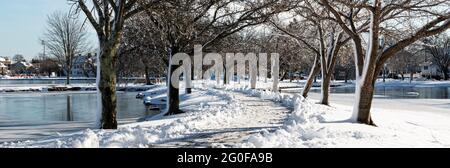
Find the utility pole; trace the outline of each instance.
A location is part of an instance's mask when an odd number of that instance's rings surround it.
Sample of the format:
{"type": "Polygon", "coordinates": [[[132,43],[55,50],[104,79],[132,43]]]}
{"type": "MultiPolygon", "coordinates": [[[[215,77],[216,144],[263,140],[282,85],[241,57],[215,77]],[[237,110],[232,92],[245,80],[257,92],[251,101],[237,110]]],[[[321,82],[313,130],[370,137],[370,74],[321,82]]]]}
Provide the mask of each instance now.
{"type": "Polygon", "coordinates": [[[47,58],[46,57],[46,47],[45,40],[41,40],[41,44],[43,47],[43,59],[47,58]]]}

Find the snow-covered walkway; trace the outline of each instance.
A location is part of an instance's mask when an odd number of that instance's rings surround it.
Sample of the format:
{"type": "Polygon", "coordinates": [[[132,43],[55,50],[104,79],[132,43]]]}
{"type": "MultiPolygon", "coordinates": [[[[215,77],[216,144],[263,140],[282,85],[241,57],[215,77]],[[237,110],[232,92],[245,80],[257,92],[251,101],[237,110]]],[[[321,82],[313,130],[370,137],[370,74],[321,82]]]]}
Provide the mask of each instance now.
{"type": "Polygon", "coordinates": [[[221,112],[229,113],[232,114],[234,119],[229,121],[198,128],[198,134],[177,139],[174,139],[155,145],[159,147],[232,147],[246,139],[252,134],[261,132],[263,130],[268,131],[272,131],[282,126],[290,110],[270,100],[264,100],[259,97],[250,96],[243,93],[235,92],[230,92],[218,91],[225,93],[226,96],[230,96],[231,98],[226,110],[221,112]]]}

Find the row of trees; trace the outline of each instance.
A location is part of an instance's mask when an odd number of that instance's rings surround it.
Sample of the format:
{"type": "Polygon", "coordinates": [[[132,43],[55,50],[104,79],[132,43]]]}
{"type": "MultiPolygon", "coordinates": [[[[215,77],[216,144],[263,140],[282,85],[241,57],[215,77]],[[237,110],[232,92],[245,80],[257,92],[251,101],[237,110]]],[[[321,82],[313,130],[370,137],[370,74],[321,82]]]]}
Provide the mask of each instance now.
{"type": "Polygon", "coordinates": [[[310,49],[316,53],[316,60],[310,75],[310,79],[305,88],[303,95],[307,96],[308,89],[311,84],[311,80],[320,70],[322,73],[322,95],[321,104],[328,104],[330,75],[337,61],[337,57],[342,49],[348,42],[353,51],[356,79],[356,92],[353,119],[361,123],[374,125],[370,112],[374,92],[375,82],[388,60],[398,55],[401,51],[424,38],[433,36],[442,33],[450,27],[450,14],[449,1],[429,0],[410,0],[388,1],[377,0],[369,1],[341,1],[319,0],[302,0],[299,7],[294,12],[302,19],[300,22],[303,26],[302,30],[310,28],[312,32],[307,34],[313,34],[314,40],[306,41],[307,37],[294,33],[288,31],[275,22],[276,27],[281,31],[291,36],[308,45],[310,49]]]}
{"type": "MultiPolygon", "coordinates": [[[[238,48],[235,40],[244,41],[242,51],[254,49],[282,53],[281,63],[284,71],[293,71],[306,68],[301,62],[311,62],[311,72],[303,93],[306,97],[314,79],[320,72],[322,77],[322,104],[329,104],[329,87],[335,68],[341,68],[347,71],[354,70],[357,82],[354,115],[354,120],[361,123],[374,125],[370,113],[375,81],[389,59],[397,56],[399,52],[425,38],[440,34],[450,27],[449,1],[441,0],[410,0],[388,1],[375,0],[370,1],[290,0],[224,0],[170,0],[166,1],[150,0],[70,0],[77,12],[82,12],[96,31],[99,39],[100,52],[98,62],[99,86],[102,102],[102,129],[117,129],[116,112],[116,94],[117,70],[123,58],[138,60],[146,68],[146,77],[152,73],[156,74],[166,71],[169,78],[180,65],[174,65],[171,59],[174,54],[181,52],[193,54],[193,45],[202,44],[204,51],[224,52],[238,48]],[[260,32],[255,35],[244,31],[258,26],[269,27],[268,35],[260,32]],[[289,15],[296,19],[279,19],[284,15],[289,15]],[[338,63],[344,67],[335,67],[338,63]]],[[[167,115],[182,113],[179,107],[179,87],[169,85],[167,115]]],[[[194,80],[201,77],[193,75],[194,80]]],[[[168,78],[168,84],[173,79],[168,78]]]]}

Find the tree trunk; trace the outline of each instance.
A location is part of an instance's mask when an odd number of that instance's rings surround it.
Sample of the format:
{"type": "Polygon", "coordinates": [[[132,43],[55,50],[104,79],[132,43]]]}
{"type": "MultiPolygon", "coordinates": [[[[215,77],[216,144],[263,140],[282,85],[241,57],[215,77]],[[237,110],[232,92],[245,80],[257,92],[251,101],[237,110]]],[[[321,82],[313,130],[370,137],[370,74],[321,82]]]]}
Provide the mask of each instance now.
{"type": "Polygon", "coordinates": [[[357,81],[356,89],[355,94],[355,99],[356,97],[354,108],[354,115],[356,114],[357,116],[352,116],[357,119],[356,120],[357,122],[370,125],[375,125],[371,117],[371,109],[373,97],[374,89],[374,83],[375,82],[366,80],[364,81],[357,81]],[[362,83],[359,82],[364,82],[362,83]]]}
{"type": "Polygon", "coordinates": [[[281,79],[280,80],[280,81],[284,81],[288,76],[288,75],[287,71],[283,71],[283,74],[281,79]]]}
{"type": "Polygon", "coordinates": [[[302,92],[302,96],[306,98],[307,97],[309,92],[312,87],[315,80],[315,78],[320,71],[320,66],[318,56],[316,56],[313,67],[312,66],[311,71],[306,83],[302,92]]]}
{"type": "MultiPolygon", "coordinates": [[[[193,66],[191,67],[190,76],[191,80],[189,81],[186,79],[185,79],[186,81],[186,94],[191,94],[192,92],[192,81],[196,80],[195,79],[195,67],[193,66]],[[187,87],[189,84],[190,86],[191,87],[187,87]]],[[[185,77],[189,76],[187,75],[185,75],[185,77]]],[[[187,71],[186,73],[188,73],[187,71]]],[[[183,63],[184,65],[184,62],[183,63]]]]}
{"type": "Polygon", "coordinates": [[[327,74],[326,77],[323,77],[321,87],[321,97],[322,95],[321,99],[320,104],[325,105],[329,105],[329,98],[330,90],[331,78],[331,74],[327,74]]]}
{"type": "Polygon", "coordinates": [[[149,68],[146,64],[145,66],[145,75],[146,85],[153,85],[151,82],[149,72],[149,68]]]}
{"type": "Polygon", "coordinates": [[[344,76],[345,80],[345,83],[348,83],[348,75],[349,77],[348,72],[349,71],[345,70],[345,78],[344,76]]]}
{"type": "Polygon", "coordinates": [[[70,83],[70,78],[71,74],[70,76],[71,72],[71,67],[69,67],[67,71],[66,80],[66,85],[69,85],[70,83]]]}
{"type": "Polygon", "coordinates": [[[414,75],[411,71],[410,76],[410,83],[412,83],[414,75]]]}
{"type": "Polygon", "coordinates": [[[70,83],[70,73],[68,73],[66,77],[66,85],[69,85],[70,83]]]}
{"type": "Polygon", "coordinates": [[[192,94],[192,79],[191,81],[187,80],[186,76],[188,75],[185,75],[185,79],[184,77],[186,87],[185,92],[186,90],[186,94],[192,94]]]}
{"type": "Polygon", "coordinates": [[[186,88],[186,94],[191,94],[192,92],[192,88],[186,88]]]}
{"type": "Polygon", "coordinates": [[[227,70],[227,66],[224,66],[224,75],[223,73],[224,77],[223,79],[224,85],[225,85],[229,84],[227,80],[227,73],[228,75],[227,70]]]}
{"type": "Polygon", "coordinates": [[[101,129],[117,129],[117,122],[116,118],[117,112],[116,106],[117,108],[116,87],[117,80],[116,71],[116,64],[117,55],[116,57],[117,51],[117,47],[113,46],[102,46],[102,54],[100,57],[100,76],[99,91],[101,92],[102,110],[102,116],[101,123],[102,121],[101,129]]]}
{"type": "Polygon", "coordinates": [[[448,76],[449,70],[448,72],[448,67],[444,67],[443,69],[442,67],[442,71],[444,76],[444,80],[448,80],[449,78],[449,74],[448,76]]]}
{"type": "Polygon", "coordinates": [[[179,103],[180,105],[179,94],[179,86],[174,86],[172,83],[172,75],[176,69],[180,67],[180,65],[172,65],[172,58],[174,54],[178,53],[178,48],[174,47],[172,47],[170,51],[170,56],[169,54],[170,59],[168,73],[167,79],[169,80],[167,82],[168,88],[167,107],[166,112],[168,112],[164,115],[174,115],[184,113],[184,112],[180,110],[179,103]]]}
{"type": "Polygon", "coordinates": [[[291,71],[289,75],[290,77],[290,82],[293,82],[294,78],[294,76],[291,71]]]}

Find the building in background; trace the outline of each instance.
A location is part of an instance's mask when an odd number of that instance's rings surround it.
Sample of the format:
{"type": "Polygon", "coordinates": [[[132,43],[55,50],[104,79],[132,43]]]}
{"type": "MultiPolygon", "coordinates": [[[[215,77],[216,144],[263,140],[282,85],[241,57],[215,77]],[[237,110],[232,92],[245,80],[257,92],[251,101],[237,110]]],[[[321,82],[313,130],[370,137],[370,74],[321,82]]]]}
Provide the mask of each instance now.
{"type": "MultiPolygon", "coordinates": [[[[443,73],[440,69],[439,66],[434,63],[430,61],[420,64],[421,72],[421,74],[423,77],[430,78],[440,79],[443,78],[444,74],[443,73]]],[[[450,67],[448,67],[448,68],[450,72],[450,67]]]]}
{"type": "Polygon", "coordinates": [[[23,62],[19,62],[12,64],[11,63],[11,68],[10,70],[13,75],[32,75],[35,70],[33,66],[33,64],[27,62],[21,61],[23,62]]]}
{"type": "Polygon", "coordinates": [[[0,56],[0,75],[4,76],[5,75],[9,75],[10,73],[11,64],[11,60],[8,58],[10,57],[0,56]]]}
{"type": "Polygon", "coordinates": [[[88,77],[86,78],[95,77],[96,75],[96,54],[93,54],[89,53],[85,55],[80,55],[74,58],[73,65],[71,72],[71,76],[74,77],[88,77]]]}

